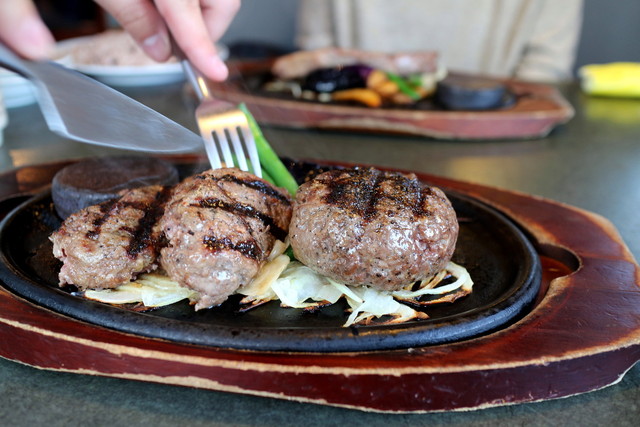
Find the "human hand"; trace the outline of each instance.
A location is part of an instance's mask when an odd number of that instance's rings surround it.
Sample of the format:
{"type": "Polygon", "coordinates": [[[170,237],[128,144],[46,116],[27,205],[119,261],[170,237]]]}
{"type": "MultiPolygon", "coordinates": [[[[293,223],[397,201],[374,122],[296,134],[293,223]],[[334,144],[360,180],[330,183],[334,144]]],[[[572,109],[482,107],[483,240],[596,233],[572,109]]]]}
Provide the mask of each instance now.
{"type": "MultiPolygon", "coordinates": [[[[169,31],[186,56],[199,71],[212,80],[223,81],[228,75],[228,70],[223,61],[219,58],[215,43],[225,32],[240,7],[240,0],[154,0],[95,0],[107,11],[128,31],[150,57],[158,61],[166,61],[172,53],[169,38],[169,31]]],[[[0,1],[0,4],[9,2],[0,1]]]]}
{"type": "MultiPolygon", "coordinates": [[[[240,7],[240,0],[156,0],[154,4],[153,0],[96,0],[103,8],[113,15],[141,46],[148,55],[158,61],[167,60],[171,54],[169,38],[169,29],[177,43],[196,68],[213,80],[224,80],[228,74],[227,67],[217,54],[215,43],[225,32],[240,7]]],[[[55,40],[39,16],[35,7],[31,0],[0,0],[0,39],[19,54],[29,59],[41,59],[49,57],[53,50],[55,40]]]]}
{"type": "Polygon", "coordinates": [[[54,46],[54,39],[48,29],[42,21],[34,5],[31,0],[18,0],[6,1],[2,0],[0,3],[0,40],[16,52],[24,57],[32,59],[40,59],[47,58],[53,50],[54,46]]]}

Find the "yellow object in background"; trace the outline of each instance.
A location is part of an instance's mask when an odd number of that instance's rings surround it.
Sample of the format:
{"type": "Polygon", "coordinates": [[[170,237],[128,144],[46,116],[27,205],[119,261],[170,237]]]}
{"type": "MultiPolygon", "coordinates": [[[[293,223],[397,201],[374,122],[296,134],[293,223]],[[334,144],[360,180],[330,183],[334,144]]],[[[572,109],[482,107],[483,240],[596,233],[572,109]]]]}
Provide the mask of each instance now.
{"type": "Polygon", "coordinates": [[[617,62],[606,64],[595,64],[582,66],[579,70],[579,75],[581,79],[581,87],[584,92],[591,95],[596,95],[618,97],[640,97],[640,63],[628,62],[617,62]]]}
{"type": "Polygon", "coordinates": [[[640,121],[640,98],[622,97],[588,96],[583,103],[583,107],[584,115],[592,121],[600,123],[605,122],[614,123],[620,125],[627,125],[636,126],[640,121]]]}

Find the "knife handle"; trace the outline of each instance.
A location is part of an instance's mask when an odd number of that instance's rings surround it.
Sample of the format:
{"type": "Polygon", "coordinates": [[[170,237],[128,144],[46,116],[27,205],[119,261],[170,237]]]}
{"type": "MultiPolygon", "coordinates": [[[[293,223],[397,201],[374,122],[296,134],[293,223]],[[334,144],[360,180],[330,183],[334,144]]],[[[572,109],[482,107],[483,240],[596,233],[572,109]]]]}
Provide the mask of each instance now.
{"type": "Polygon", "coordinates": [[[33,79],[33,76],[29,69],[25,64],[23,60],[19,57],[11,50],[7,46],[0,42],[0,66],[6,68],[23,76],[30,79],[33,79]]]}

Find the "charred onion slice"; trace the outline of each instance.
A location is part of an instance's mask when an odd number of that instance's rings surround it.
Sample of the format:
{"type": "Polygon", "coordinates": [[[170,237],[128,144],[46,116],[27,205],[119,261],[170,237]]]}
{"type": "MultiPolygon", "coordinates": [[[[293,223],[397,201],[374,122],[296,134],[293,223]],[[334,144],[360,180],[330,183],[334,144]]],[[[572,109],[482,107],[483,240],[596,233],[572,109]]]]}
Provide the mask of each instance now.
{"type": "Polygon", "coordinates": [[[149,308],[164,306],[172,304],[185,299],[193,300],[197,295],[196,291],[181,286],[176,282],[170,279],[164,273],[155,272],[140,275],[137,280],[125,284],[113,289],[93,290],[86,290],[83,294],[85,298],[116,305],[133,304],[140,303],[149,308]]]}
{"type": "Polygon", "coordinates": [[[302,308],[307,310],[324,305],[328,301],[334,303],[344,296],[352,312],[343,326],[371,324],[374,319],[382,319],[375,324],[393,324],[402,323],[415,319],[423,319],[429,316],[423,312],[417,311],[403,303],[419,306],[444,302],[451,302],[471,292],[473,283],[466,269],[452,262],[448,263],[445,269],[433,278],[419,283],[417,290],[387,292],[364,286],[351,286],[339,283],[316,272],[294,260],[273,284],[271,288],[284,307],[302,308]],[[440,295],[440,297],[426,302],[419,299],[425,295],[440,295]],[[452,283],[441,285],[442,281],[448,278],[456,278],[452,283]]]}
{"type": "MultiPolygon", "coordinates": [[[[266,264],[252,283],[242,288],[237,292],[245,296],[241,301],[241,311],[246,311],[273,300],[280,300],[282,307],[296,308],[312,311],[337,302],[343,297],[347,301],[351,312],[344,326],[375,324],[394,324],[403,323],[411,320],[428,318],[428,314],[411,308],[439,303],[452,302],[472,292],[473,283],[467,269],[449,261],[445,269],[431,279],[415,284],[409,285],[407,290],[388,292],[379,290],[366,286],[351,286],[339,283],[319,274],[297,261],[291,261],[287,255],[283,254],[286,245],[278,243],[272,252],[266,264]],[[426,295],[438,297],[425,301],[420,299],[426,295]],[[442,284],[447,280],[451,282],[442,284]]],[[[184,299],[194,300],[196,296],[194,292],[179,285],[160,273],[142,274],[137,280],[114,289],[104,290],[88,290],[83,294],[87,298],[111,304],[125,304],[140,303],[150,308],[174,303],[184,299]]]]}
{"type": "Polygon", "coordinates": [[[412,305],[423,306],[447,302],[452,302],[471,293],[473,285],[470,275],[466,269],[450,261],[446,268],[430,279],[419,283],[416,290],[403,290],[391,292],[394,298],[412,305]],[[421,301],[421,297],[439,295],[439,297],[421,301]],[[452,282],[447,284],[442,284],[442,282],[450,278],[456,279],[452,282]]]}

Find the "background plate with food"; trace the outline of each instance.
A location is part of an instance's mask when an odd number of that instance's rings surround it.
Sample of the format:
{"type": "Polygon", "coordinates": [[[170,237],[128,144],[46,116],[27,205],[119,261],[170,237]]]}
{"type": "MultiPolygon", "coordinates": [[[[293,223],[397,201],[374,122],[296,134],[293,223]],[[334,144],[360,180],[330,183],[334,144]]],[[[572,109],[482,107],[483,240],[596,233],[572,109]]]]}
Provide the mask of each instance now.
{"type": "Polygon", "coordinates": [[[31,82],[17,74],[4,69],[5,68],[0,68],[0,92],[2,92],[2,100],[7,108],[12,108],[19,107],[31,104],[36,101],[35,88],[31,82]]]}
{"type": "MultiPolygon", "coordinates": [[[[36,102],[36,89],[34,85],[31,81],[16,73],[0,67],[0,92],[2,92],[3,102],[7,108],[15,108],[29,105],[36,102]]],[[[65,56],[61,57],[57,57],[56,62],[68,67],[71,65],[68,57],[65,56]]]]}
{"type": "MultiPolygon", "coordinates": [[[[106,84],[116,86],[150,86],[166,84],[182,81],[184,77],[181,65],[173,58],[164,63],[158,63],[149,58],[127,33],[121,30],[110,30],[93,36],[80,37],[59,42],[57,55],[69,57],[70,67],[95,78],[106,84]]],[[[217,46],[220,57],[226,59],[229,51],[225,45],[219,44],[217,46]]]]}
{"type": "Polygon", "coordinates": [[[321,54],[302,52],[262,61],[243,61],[230,63],[231,75],[227,82],[210,82],[211,90],[214,96],[236,103],[245,102],[261,123],[296,128],[311,128],[360,131],[415,135],[446,139],[498,139],[542,137],[574,115],[573,109],[556,88],[548,85],[521,81],[460,74],[445,70],[436,63],[432,54],[375,55],[373,65],[361,64],[368,59],[362,52],[344,65],[335,65],[336,60],[345,61],[356,54],[349,51],[329,52],[324,49],[321,54]],[[429,67],[420,73],[415,66],[407,71],[406,62],[429,67]]]}

